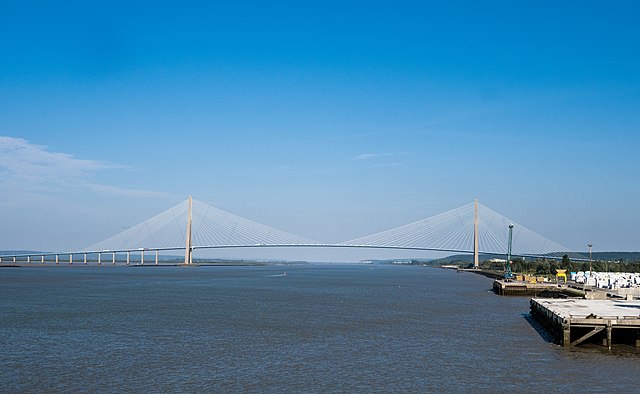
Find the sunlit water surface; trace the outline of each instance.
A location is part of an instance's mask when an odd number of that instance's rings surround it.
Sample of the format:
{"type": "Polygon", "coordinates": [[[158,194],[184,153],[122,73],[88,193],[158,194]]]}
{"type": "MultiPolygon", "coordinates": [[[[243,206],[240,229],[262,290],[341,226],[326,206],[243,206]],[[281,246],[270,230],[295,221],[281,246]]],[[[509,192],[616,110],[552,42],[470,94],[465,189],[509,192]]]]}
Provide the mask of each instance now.
{"type": "Polygon", "coordinates": [[[492,281],[479,275],[424,267],[368,265],[301,265],[250,267],[88,267],[0,268],[0,391],[5,392],[336,392],[509,392],[633,392],[640,384],[640,354],[633,348],[614,349],[613,353],[597,348],[567,350],[549,342],[527,321],[528,298],[495,296],[490,290],[492,281]]]}

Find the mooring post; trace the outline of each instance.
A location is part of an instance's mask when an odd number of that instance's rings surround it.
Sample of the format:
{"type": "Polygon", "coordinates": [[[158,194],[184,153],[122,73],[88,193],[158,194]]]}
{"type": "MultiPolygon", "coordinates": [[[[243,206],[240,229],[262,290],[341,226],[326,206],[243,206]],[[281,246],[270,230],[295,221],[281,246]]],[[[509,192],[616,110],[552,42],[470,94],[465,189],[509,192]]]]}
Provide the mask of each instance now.
{"type": "Polygon", "coordinates": [[[98,252],[98,265],[101,265],[101,252],[98,252]]]}
{"type": "Polygon", "coordinates": [[[69,255],[69,264],[72,265],[73,263],[73,255],[71,252],[69,255]]]}
{"type": "Polygon", "coordinates": [[[141,250],[141,265],[144,265],[144,250],[141,250]]]}
{"type": "Polygon", "coordinates": [[[126,264],[127,265],[131,264],[130,263],[130,251],[127,251],[126,264]]]}
{"type": "Polygon", "coordinates": [[[44,264],[45,258],[45,257],[43,254],[41,257],[41,263],[44,264]]]}
{"type": "Polygon", "coordinates": [[[610,319],[607,323],[606,331],[607,333],[607,337],[606,342],[607,340],[607,346],[610,351],[612,347],[612,323],[610,319]]]}
{"type": "Polygon", "coordinates": [[[56,265],[59,264],[59,256],[57,253],[55,256],[55,263],[56,265]]]}
{"type": "Polygon", "coordinates": [[[83,264],[86,265],[87,263],[87,253],[83,253],[83,264]]]}
{"type": "Polygon", "coordinates": [[[158,265],[158,250],[156,250],[155,253],[155,265],[158,265]]]}
{"type": "Polygon", "coordinates": [[[112,252],[112,264],[114,264],[115,266],[116,260],[116,252],[112,252]]]}

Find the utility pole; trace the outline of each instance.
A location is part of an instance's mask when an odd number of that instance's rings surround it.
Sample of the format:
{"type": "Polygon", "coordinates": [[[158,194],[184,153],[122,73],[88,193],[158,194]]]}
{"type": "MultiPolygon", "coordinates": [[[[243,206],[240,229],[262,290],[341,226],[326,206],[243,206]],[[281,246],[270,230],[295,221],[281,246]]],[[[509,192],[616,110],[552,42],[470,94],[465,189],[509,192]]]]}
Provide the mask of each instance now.
{"type": "Polygon", "coordinates": [[[191,238],[192,216],[192,198],[193,197],[189,196],[188,201],[188,216],[187,221],[186,238],[185,255],[185,259],[184,264],[189,266],[192,262],[192,247],[191,238]]]}

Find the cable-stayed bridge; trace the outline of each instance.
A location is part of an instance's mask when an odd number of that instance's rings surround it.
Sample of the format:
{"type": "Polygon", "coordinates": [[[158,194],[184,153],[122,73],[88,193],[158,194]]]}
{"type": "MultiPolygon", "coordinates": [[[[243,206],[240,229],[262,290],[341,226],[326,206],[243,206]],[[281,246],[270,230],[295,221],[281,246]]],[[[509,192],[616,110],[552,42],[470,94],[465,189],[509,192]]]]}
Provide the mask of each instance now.
{"type": "Polygon", "coordinates": [[[474,265],[478,267],[478,254],[507,254],[507,240],[511,238],[511,256],[559,258],[566,254],[574,260],[583,260],[583,256],[520,225],[481,204],[476,201],[458,208],[402,226],[339,243],[324,243],[276,229],[230,213],[190,198],[145,221],[104,240],[89,246],[80,251],[44,253],[0,256],[0,263],[22,261],[32,262],[61,261],[61,256],[73,263],[75,257],[82,256],[82,262],[86,264],[88,258],[99,263],[116,263],[116,259],[125,253],[127,265],[131,260],[131,253],[139,254],[141,264],[148,262],[158,264],[159,252],[184,250],[185,264],[191,264],[193,251],[200,249],[289,247],[304,248],[358,248],[474,253],[474,265]]]}

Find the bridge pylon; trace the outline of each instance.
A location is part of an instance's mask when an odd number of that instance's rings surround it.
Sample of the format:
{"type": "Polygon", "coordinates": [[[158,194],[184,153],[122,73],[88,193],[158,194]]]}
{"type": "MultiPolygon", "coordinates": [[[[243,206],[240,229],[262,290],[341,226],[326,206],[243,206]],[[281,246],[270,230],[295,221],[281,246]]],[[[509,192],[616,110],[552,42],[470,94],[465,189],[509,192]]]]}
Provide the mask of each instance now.
{"type": "Polygon", "coordinates": [[[478,201],[479,200],[475,199],[474,204],[474,247],[473,251],[474,255],[474,268],[477,269],[479,268],[479,255],[478,250],[479,242],[478,225],[479,221],[478,218],[478,201]]]}
{"type": "Polygon", "coordinates": [[[193,197],[189,196],[188,201],[188,213],[186,231],[185,259],[184,264],[189,266],[192,262],[192,198],[193,197]]]}

